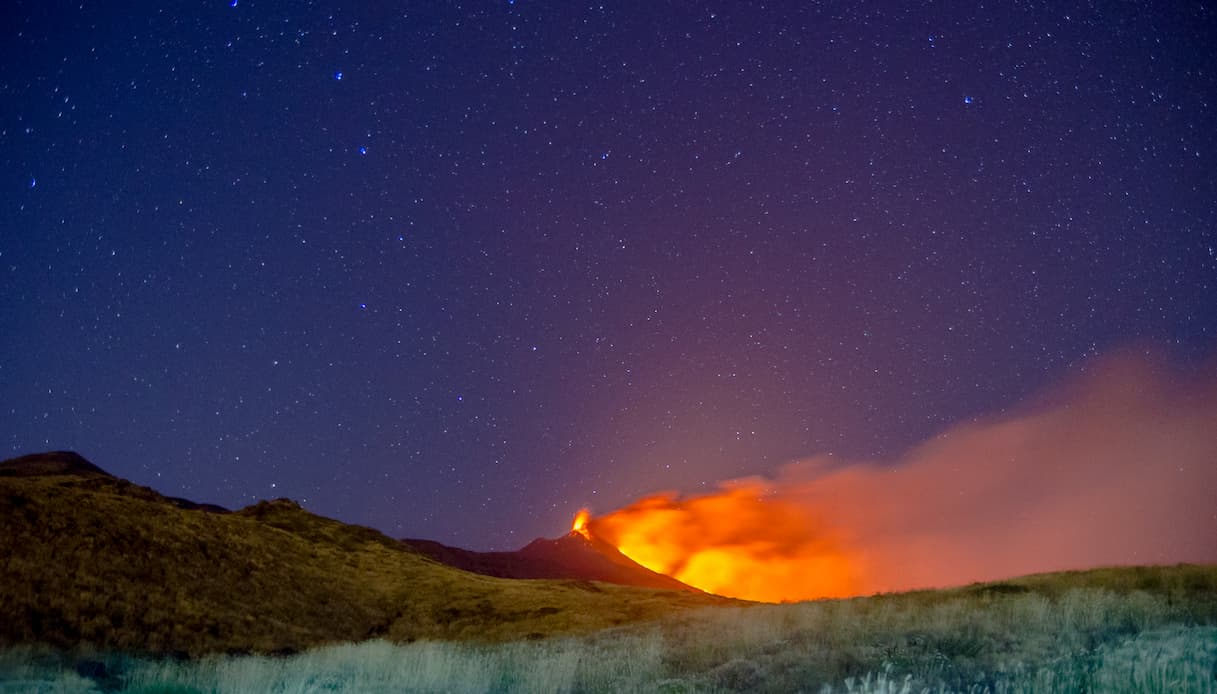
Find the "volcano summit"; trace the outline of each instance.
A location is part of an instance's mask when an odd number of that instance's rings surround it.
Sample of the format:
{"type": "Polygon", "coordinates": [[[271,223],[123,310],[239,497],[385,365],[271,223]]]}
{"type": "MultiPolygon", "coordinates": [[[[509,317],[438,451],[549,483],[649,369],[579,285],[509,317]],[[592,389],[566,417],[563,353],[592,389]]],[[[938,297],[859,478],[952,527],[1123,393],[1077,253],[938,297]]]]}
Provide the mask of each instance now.
{"type": "Polygon", "coordinates": [[[448,546],[430,540],[406,539],[401,541],[416,551],[444,564],[467,571],[493,577],[520,579],[573,579],[642,587],[703,593],[698,589],[687,585],[674,578],[648,569],[623,554],[614,546],[593,536],[577,522],[569,533],[557,539],[538,538],[519,550],[506,552],[476,552],[448,546]]]}

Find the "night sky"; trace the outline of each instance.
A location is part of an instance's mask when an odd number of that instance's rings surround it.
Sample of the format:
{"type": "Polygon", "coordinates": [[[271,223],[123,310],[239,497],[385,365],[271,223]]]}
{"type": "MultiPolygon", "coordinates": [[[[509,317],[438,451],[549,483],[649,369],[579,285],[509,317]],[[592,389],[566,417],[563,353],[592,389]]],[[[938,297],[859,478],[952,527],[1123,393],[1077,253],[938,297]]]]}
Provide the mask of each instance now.
{"type": "Polygon", "coordinates": [[[341,3],[226,0],[166,10],[163,3],[6,2],[0,13],[0,456],[73,448],[110,472],[173,495],[235,507],[286,495],[321,515],[476,549],[506,549],[565,532],[580,505],[607,512],[660,489],[692,492],[815,454],[886,460],[954,425],[1002,413],[1117,349],[1154,349],[1185,369],[1212,366],[1217,329],[1217,9],[1199,2],[958,4],[762,2],[473,2],[341,3]]]}

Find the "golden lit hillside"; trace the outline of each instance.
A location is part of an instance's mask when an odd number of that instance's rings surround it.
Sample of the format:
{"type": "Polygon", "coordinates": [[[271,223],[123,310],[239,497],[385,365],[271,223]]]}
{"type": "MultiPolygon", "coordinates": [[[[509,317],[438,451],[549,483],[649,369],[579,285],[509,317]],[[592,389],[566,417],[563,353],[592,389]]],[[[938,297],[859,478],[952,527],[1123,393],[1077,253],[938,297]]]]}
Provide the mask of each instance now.
{"type": "Polygon", "coordinates": [[[0,464],[0,614],[0,645],[39,642],[66,648],[86,644],[134,652],[198,654],[216,652],[284,652],[330,642],[382,638],[403,642],[423,638],[496,641],[583,632],[662,616],[686,608],[723,602],[711,596],[574,581],[520,581],[475,575],[435,563],[376,531],[314,516],[288,500],[267,502],[233,513],[165,497],[87,465],[26,458],[21,465],[0,464]]]}

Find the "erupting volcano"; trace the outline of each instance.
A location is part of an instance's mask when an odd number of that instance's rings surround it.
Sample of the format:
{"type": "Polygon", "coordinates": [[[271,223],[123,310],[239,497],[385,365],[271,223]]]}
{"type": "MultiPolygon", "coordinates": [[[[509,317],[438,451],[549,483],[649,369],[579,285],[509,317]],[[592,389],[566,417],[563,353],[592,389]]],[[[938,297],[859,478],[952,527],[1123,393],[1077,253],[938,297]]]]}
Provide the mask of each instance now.
{"type": "Polygon", "coordinates": [[[574,516],[571,530],[565,536],[554,539],[538,538],[519,550],[503,552],[480,552],[451,547],[430,540],[404,539],[400,541],[418,552],[447,565],[480,574],[505,578],[540,579],[545,578],[596,581],[670,590],[701,592],[665,574],[641,565],[625,555],[611,544],[590,534],[587,525],[590,513],[584,508],[574,516]]]}

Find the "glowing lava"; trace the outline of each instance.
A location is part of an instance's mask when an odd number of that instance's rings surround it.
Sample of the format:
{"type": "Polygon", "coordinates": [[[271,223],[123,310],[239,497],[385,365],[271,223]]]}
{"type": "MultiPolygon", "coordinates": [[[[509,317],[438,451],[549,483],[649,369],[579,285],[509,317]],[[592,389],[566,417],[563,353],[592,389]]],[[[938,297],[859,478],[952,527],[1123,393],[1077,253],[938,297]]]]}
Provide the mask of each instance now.
{"type": "Polygon", "coordinates": [[[572,524],[572,531],[581,535],[587,539],[591,539],[588,531],[587,524],[590,518],[590,513],[588,509],[584,508],[579,510],[574,517],[572,524]]]}
{"type": "Polygon", "coordinates": [[[760,483],[738,482],[715,493],[683,499],[673,494],[654,495],[608,515],[586,520],[586,525],[596,537],[613,545],[639,564],[711,593],[757,601],[778,602],[857,594],[856,567],[828,526],[816,522],[806,508],[775,498],[767,498],[766,489],[760,483]]]}

